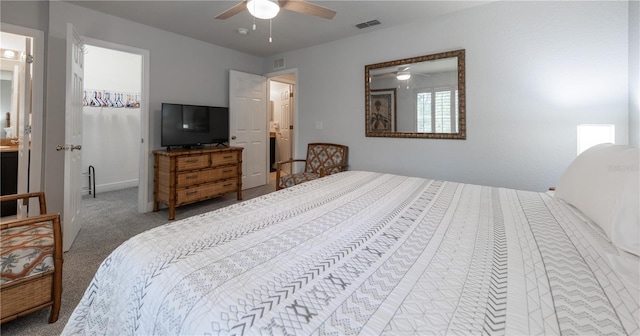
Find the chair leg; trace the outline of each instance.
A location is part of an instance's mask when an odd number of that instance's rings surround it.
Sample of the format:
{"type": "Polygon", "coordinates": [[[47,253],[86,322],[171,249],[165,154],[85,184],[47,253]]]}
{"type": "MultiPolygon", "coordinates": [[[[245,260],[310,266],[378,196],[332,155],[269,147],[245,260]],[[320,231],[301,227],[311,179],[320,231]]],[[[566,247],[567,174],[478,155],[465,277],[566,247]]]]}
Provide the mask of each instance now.
{"type": "Polygon", "coordinates": [[[60,300],[54,300],[54,302],[52,306],[51,311],[49,318],[49,323],[54,323],[58,320],[60,308],[60,300]]]}
{"type": "Polygon", "coordinates": [[[281,189],[280,186],[281,163],[279,161],[276,166],[276,191],[277,191],[281,189]]]}
{"type": "MultiPolygon", "coordinates": [[[[56,248],[54,264],[53,285],[52,292],[53,302],[49,319],[49,323],[55,323],[58,319],[61,306],[62,282],[63,258],[62,253],[61,238],[56,243],[56,248]]],[[[57,237],[61,237],[59,221],[55,221],[57,222],[54,229],[57,237]]]]}
{"type": "Polygon", "coordinates": [[[53,286],[52,290],[53,298],[53,303],[51,307],[51,310],[49,318],[49,323],[55,323],[58,319],[61,306],[61,296],[62,288],[61,284],[62,282],[61,275],[61,271],[56,270],[54,273],[53,286]]]}

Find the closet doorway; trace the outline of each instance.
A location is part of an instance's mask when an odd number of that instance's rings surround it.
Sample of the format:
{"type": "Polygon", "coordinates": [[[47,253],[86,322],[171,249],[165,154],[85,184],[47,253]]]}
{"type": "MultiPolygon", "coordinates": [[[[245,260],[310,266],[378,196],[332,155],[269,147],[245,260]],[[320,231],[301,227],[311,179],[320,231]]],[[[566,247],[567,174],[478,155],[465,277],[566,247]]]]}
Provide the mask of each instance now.
{"type": "Polygon", "coordinates": [[[84,60],[83,111],[82,170],[86,176],[83,182],[83,194],[92,197],[99,197],[100,193],[137,187],[138,201],[138,212],[148,212],[150,208],[148,200],[148,172],[149,150],[147,142],[149,125],[148,110],[148,51],[98,40],[84,38],[84,60]]]}

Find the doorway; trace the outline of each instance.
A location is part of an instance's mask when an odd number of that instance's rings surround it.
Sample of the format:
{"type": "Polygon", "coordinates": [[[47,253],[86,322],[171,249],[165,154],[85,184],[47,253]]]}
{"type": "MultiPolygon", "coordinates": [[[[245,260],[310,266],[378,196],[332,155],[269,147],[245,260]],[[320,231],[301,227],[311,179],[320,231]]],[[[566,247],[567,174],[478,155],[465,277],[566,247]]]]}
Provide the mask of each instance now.
{"type": "Polygon", "coordinates": [[[147,142],[149,125],[147,101],[148,93],[148,51],[85,37],[84,58],[85,63],[83,97],[83,131],[82,148],[83,194],[92,197],[99,197],[100,192],[111,191],[137,187],[138,212],[150,212],[150,204],[147,200],[148,196],[148,156],[149,150],[147,142]]]}
{"type": "MultiPolygon", "coordinates": [[[[41,31],[9,24],[3,24],[0,33],[0,85],[1,89],[0,98],[1,125],[0,130],[0,151],[2,156],[1,183],[2,195],[10,194],[42,191],[42,145],[44,69],[44,33],[41,31]]],[[[29,207],[13,204],[2,204],[2,216],[15,216],[19,218],[29,214],[36,214],[40,210],[34,198],[29,207]]]]}
{"type": "MultiPolygon", "coordinates": [[[[296,69],[273,73],[267,75],[269,79],[270,133],[270,139],[273,143],[271,150],[276,152],[271,154],[275,162],[286,160],[293,159],[295,155],[295,140],[296,136],[295,131],[297,98],[297,73],[296,69]]],[[[285,175],[291,172],[294,168],[292,164],[283,167],[285,175]]],[[[273,169],[269,180],[275,180],[275,174],[273,169]]],[[[274,166],[270,161],[270,167],[274,166]]]]}

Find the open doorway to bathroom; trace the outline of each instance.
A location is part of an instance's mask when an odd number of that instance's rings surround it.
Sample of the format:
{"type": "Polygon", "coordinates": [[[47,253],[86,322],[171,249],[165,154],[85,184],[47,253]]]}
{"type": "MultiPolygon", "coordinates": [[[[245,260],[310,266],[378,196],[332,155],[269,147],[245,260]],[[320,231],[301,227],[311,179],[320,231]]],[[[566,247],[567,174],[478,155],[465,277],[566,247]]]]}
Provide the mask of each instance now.
{"type": "MultiPolygon", "coordinates": [[[[292,159],[295,155],[294,146],[295,133],[294,120],[295,120],[296,74],[295,70],[283,72],[269,75],[270,127],[271,161],[275,162],[292,159]]],[[[270,181],[275,184],[275,166],[270,163],[271,170],[270,181]]],[[[293,169],[292,165],[284,165],[282,174],[288,174],[293,169]]]]}
{"type": "MultiPolygon", "coordinates": [[[[0,187],[2,195],[42,191],[42,140],[43,112],[44,32],[24,27],[3,23],[0,33],[0,110],[2,118],[0,118],[0,168],[1,178],[0,187]]],[[[11,216],[22,217],[37,211],[37,200],[33,200],[29,207],[11,202],[1,204],[0,214],[4,217],[11,216]]]]}

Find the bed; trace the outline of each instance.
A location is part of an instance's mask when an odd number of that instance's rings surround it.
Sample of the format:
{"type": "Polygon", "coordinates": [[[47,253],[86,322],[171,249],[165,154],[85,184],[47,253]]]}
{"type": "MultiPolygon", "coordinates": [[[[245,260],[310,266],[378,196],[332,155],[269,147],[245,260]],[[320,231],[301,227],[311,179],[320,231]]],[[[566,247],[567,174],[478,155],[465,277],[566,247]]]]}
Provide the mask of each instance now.
{"type": "Polygon", "coordinates": [[[631,149],[636,161],[625,161],[611,171],[627,177],[611,191],[632,200],[623,206],[618,196],[615,207],[627,217],[615,216],[615,221],[636,221],[611,229],[591,219],[571,202],[582,194],[571,189],[576,172],[567,171],[559,182],[556,194],[516,190],[362,171],[343,172],[152,229],[126,241],[105,259],[66,325],[63,334],[150,335],[395,335],[488,334],[495,335],[588,334],[631,335],[640,333],[637,241],[632,237],[615,238],[614,231],[637,233],[637,149],[631,149]]]}

